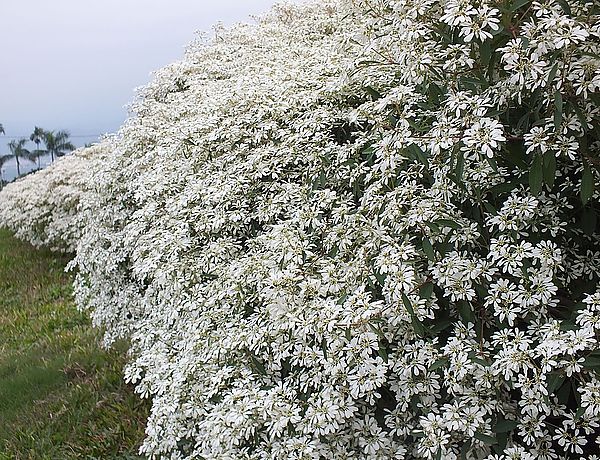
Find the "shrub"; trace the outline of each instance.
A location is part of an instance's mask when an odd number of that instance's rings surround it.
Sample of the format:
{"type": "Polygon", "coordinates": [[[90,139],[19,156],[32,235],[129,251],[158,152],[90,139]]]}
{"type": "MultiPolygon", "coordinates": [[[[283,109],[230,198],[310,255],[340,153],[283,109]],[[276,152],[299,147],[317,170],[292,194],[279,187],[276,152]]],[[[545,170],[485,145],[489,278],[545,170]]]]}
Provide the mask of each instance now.
{"type": "Polygon", "coordinates": [[[127,122],[82,201],[83,234],[76,255],[78,301],[106,331],[106,343],[123,336],[131,340],[131,362],[124,373],[142,395],[153,399],[143,452],[152,458],[288,459],[518,459],[597,458],[600,410],[598,329],[600,325],[597,165],[599,154],[600,27],[598,5],[574,0],[544,1],[358,0],[278,7],[256,25],[217,30],[214,41],[193,43],[184,60],[161,70],[133,105],[134,117],[127,122]]]}
{"type": "Polygon", "coordinates": [[[0,225],[13,231],[17,237],[30,243],[37,247],[47,247],[57,251],[73,253],[83,224],[79,219],[79,202],[88,182],[92,160],[99,161],[107,151],[107,143],[81,149],[72,154],[61,158],[47,168],[6,185],[0,194],[0,225]]]}

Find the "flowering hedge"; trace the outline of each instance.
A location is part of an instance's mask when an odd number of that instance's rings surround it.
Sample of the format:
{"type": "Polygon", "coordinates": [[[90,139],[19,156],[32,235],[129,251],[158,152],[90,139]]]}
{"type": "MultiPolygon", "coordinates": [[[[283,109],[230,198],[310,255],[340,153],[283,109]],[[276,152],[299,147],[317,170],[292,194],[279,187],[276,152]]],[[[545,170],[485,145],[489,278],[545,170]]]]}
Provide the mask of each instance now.
{"type": "Polygon", "coordinates": [[[107,142],[89,147],[80,149],[70,155],[60,158],[49,167],[8,184],[0,192],[0,225],[13,231],[17,237],[27,241],[37,247],[47,247],[57,251],[74,253],[76,244],[80,236],[83,223],[80,219],[79,208],[80,199],[87,187],[93,163],[101,160],[107,151],[107,142]]]}
{"type": "Polygon", "coordinates": [[[77,300],[106,331],[106,343],[125,336],[131,341],[131,361],[124,374],[153,403],[142,452],[152,458],[269,459],[521,459],[598,458],[600,426],[600,317],[597,167],[600,147],[600,13],[598,4],[579,1],[332,0],[306,6],[279,6],[255,25],[216,30],[214,41],[192,43],[184,60],[159,71],[131,108],[135,115],[127,122],[81,198],[79,218],[84,224],[75,259],[77,300]]]}

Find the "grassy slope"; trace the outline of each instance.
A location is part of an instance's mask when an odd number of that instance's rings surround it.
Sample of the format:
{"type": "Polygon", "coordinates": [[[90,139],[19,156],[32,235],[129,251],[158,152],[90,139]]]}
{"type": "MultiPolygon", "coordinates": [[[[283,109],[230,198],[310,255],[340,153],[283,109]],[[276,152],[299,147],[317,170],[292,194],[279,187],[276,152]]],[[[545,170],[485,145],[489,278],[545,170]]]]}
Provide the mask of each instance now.
{"type": "Polygon", "coordinates": [[[98,332],[91,328],[85,315],[77,312],[71,299],[70,279],[63,271],[66,259],[50,252],[37,250],[15,239],[6,231],[0,229],[0,460],[133,459],[143,436],[144,421],[148,413],[148,405],[139,400],[122,380],[121,371],[123,364],[124,347],[107,352],[100,349],[98,332]]]}

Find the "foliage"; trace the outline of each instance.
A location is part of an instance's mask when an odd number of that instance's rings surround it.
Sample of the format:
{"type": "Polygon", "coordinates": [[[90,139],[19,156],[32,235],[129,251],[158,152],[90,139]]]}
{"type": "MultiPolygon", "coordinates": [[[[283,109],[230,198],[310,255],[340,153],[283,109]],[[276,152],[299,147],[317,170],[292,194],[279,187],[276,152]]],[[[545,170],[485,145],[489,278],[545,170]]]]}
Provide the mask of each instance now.
{"type": "Polygon", "coordinates": [[[20,174],[20,158],[29,158],[30,153],[31,152],[24,147],[27,141],[26,139],[22,138],[23,139],[13,140],[9,142],[8,146],[11,153],[11,156],[15,158],[16,165],[17,171],[17,176],[21,175],[20,174]]]}
{"type": "Polygon", "coordinates": [[[37,161],[38,169],[42,168],[41,167],[40,162],[41,155],[42,156],[48,152],[45,150],[41,150],[40,147],[41,142],[45,140],[46,131],[42,127],[35,126],[33,131],[30,136],[30,140],[36,144],[36,149],[32,153],[34,157],[37,161]]]}
{"type": "Polygon", "coordinates": [[[81,232],[82,223],[78,219],[79,199],[84,190],[88,181],[90,157],[101,158],[106,149],[100,144],[86,149],[82,149],[72,155],[62,158],[47,168],[35,174],[31,174],[5,186],[0,197],[0,221],[4,227],[11,229],[17,237],[27,241],[37,247],[47,247],[57,251],[74,252],[76,242],[81,232]]]}
{"type": "Polygon", "coordinates": [[[331,1],[310,5],[277,7],[256,25],[217,30],[213,43],[195,42],[183,60],[159,71],[132,106],[134,116],[124,125],[103,161],[93,162],[78,206],[82,232],[75,259],[77,300],[106,331],[106,344],[124,336],[132,341],[126,378],[153,402],[142,452],[153,458],[288,459],[516,459],[597,458],[600,411],[598,330],[600,326],[598,203],[600,30],[598,5],[574,0],[525,1],[433,0],[331,1]]]}
{"type": "Polygon", "coordinates": [[[69,133],[63,129],[58,131],[43,131],[42,135],[46,148],[42,153],[50,153],[52,162],[54,162],[55,158],[63,156],[70,151],[75,150],[76,147],[69,141],[69,133]]]}

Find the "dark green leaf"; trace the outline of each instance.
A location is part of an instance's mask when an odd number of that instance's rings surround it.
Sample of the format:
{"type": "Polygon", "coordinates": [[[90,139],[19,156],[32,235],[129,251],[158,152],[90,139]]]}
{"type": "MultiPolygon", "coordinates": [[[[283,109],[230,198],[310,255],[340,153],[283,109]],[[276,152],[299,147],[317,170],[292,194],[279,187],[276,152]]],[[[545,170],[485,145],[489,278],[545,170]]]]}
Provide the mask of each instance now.
{"type": "Polygon", "coordinates": [[[479,48],[480,52],[480,61],[482,66],[487,67],[491,58],[492,53],[490,41],[486,40],[481,43],[479,48]]]}
{"type": "Polygon", "coordinates": [[[504,433],[512,431],[513,429],[517,427],[518,423],[517,421],[511,420],[502,419],[500,418],[496,424],[492,431],[495,433],[504,433]]]}
{"type": "Polygon", "coordinates": [[[516,0],[514,1],[513,1],[510,7],[510,11],[513,12],[526,5],[530,3],[532,1],[530,0],[516,0]]]}
{"type": "Polygon", "coordinates": [[[411,316],[412,324],[416,334],[419,336],[424,336],[426,331],[425,332],[425,328],[421,322],[416,316],[414,312],[414,309],[410,300],[405,293],[402,293],[403,302],[410,316],[411,316]]]}
{"type": "Polygon", "coordinates": [[[474,322],[474,318],[473,313],[471,307],[468,302],[464,301],[459,301],[457,304],[457,309],[460,316],[463,320],[465,323],[474,322]]]}
{"type": "Polygon", "coordinates": [[[444,366],[448,363],[448,359],[446,358],[442,358],[437,360],[429,367],[429,368],[430,371],[434,371],[444,366]]]}
{"type": "Polygon", "coordinates": [[[523,170],[527,169],[528,165],[525,160],[525,147],[523,141],[511,141],[506,144],[506,148],[503,152],[503,158],[504,158],[514,165],[523,170]]]}
{"type": "Polygon", "coordinates": [[[543,183],[543,169],[542,158],[540,155],[536,155],[533,160],[529,173],[529,184],[532,195],[537,195],[541,192],[543,183]]]}
{"type": "Polygon", "coordinates": [[[460,452],[460,459],[463,460],[467,460],[468,456],[468,453],[471,448],[472,444],[472,440],[471,439],[467,439],[462,446],[460,452]]]}
{"type": "Polygon", "coordinates": [[[559,403],[566,405],[568,404],[569,399],[571,391],[571,386],[569,381],[565,381],[556,394],[556,395],[558,399],[559,403]]]}
{"type": "Polygon", "coordinates": [[[462,178],[464,170],[464,153],[461,151],[459,151],[457,157],[456,168],[455,172],[458,183],[459,182],[463,179],[462,178]]]}
{"type": "Polygon", "coordinates": [[[574,111],[585,133],[587,133],[589,130],[588,122],[586,117],[581,110],[579,106],[575,103],[568,102],[568,107],[574,111]]]}
{"type": "Polygon", "coordinates": [[[433,289],[434,287],[433,283],[429,282],[427,282],[420,287],[419,292],[421,298],[428,300],[430,299],[433,293],[433,289]]]}
{"type": "Polygon", "coordinates": [[[585,233],[590,236],[594,233],[597,223],[597,217],[596,213],[594,209],[588,207],[583,210],[581,221],[582,228],[585,233]]]}
{"type": "Polygon", "coordinates": [[[553,81],[556,76],[558,69],[558,63],[555,63],[548,75],[547,84],[548,85],[552,84],[553,81]]]}
{"type": "Polygon", "coordinates": [[[448,319],[440,319],[438,320],[436,319],[435,323],[430,329],[433,334],[436,334],[446,329],[452,325],[452,321],[448,319]]]}
{"type": "Polygon", "coordinates": [[[378,272],[379,271],[374,271],[374,274],[377,281],[382,287],[385,283],[386,275],[378,272]]]}
{"type": "Polygon", "coordinates": [[[372,87],[370,86],[366,86],[365,89],[370,96],[374,99],[376,100],[381,98],[382,96],[379,92],[372,87]]]}
{"type": "Polygon", "coordinates": [[[556,91],[554,95],[555,108],[554,113],[554,120],[555,132],[560,132],[560,127],[562,123],[563,115],[563,103],[562,96],[560,91],[556,91]]]}
{"type": "Polygon", "coordinates": [[[446,219],[440,219],[435,221],[435,223],[442,227],[449,227],[456,230],[460,229],[461,227],[458,223],[452,220],[446,219]]]}
{"type": "Polygon", "coordinates": [[[556,172],[556,155],[552,152],[546,152],[544,156],[544,166],[543,170],[544,182],[551,190],[554,184],[556,172]]]}
{"type": "Polygon", "coordinates": [[[557,2],[563,11],[566,15],[571,16],[572,14],[570,7],[567,1],[563,0],[557,0],[557,2]]]}
{"type": "Polygon", "coordinates": [[[383,359],[385,363],[387,363],[389,358],[388,357],[387,351],[385,348],[385,347],[380,346],[378,350],[378,355],[383,359]]]}
{"type": "Polygon", "coordinates": [[[440,230],[439,226],[431,222],[424,222],[435,234],[436,232],[436,234],[440,232],[440,230]]]}
{"type": "Polygon", "coordinates": [[[414,310],[412,304],[410,300],[406,295],[407,294],[403,293],[401,294],[403,302],[410,316],[413,317],[415,316],[414,310]]]}
{"type": "Polygon", "coordinates": [[[580,193],[581,199],[583,204],[586,204],[592,196],[594,191],[594,181],[592,173],[588,165],[585,165],[582,175],[582,180],[580,193]]]}
{"type": "Polygon", "coordinates": [[[592,369],[600,368],[600,357],[594,356],[588,356],[585,360],[583,364],[584,367],[589,368],[594,368],[592,369]]]}
{"type": "Polygon", "coordinates": [[[422,247],[424,252],[430,261],[435,261],[435,254],[434,249],[430,241],[427,237],[424,237],[422,243],[422,247]]]}
{"type": "Polygon", "coordinates": [[[547,379],[547,383],[548,389],[549,394],[553,394],[556,389],[560,387],[563,383],[565,379],[565,375],[563,374],[554,373],[549,375],[547,379]]]}
{"type": "Polygon", "coordinates": [[[250,356],[253,366],[260,374],[265,375],[266,375],[266,371],[264,366],[262,362],[259,361],[255,355],[251,353],[250,356]]]}
{"type": "Polygon", "coordinates": [[[488,367],[492,364],[482,359],[477,357],[474,357],[470,360],[481,365],[485,367],[488,367]]]}
{"type": "Polygon", "coordinates": [[[479,432],[475,432],[474,437],[475,438],[489,445],[493,445],[498,441],[493,437],[479,432]]]}

